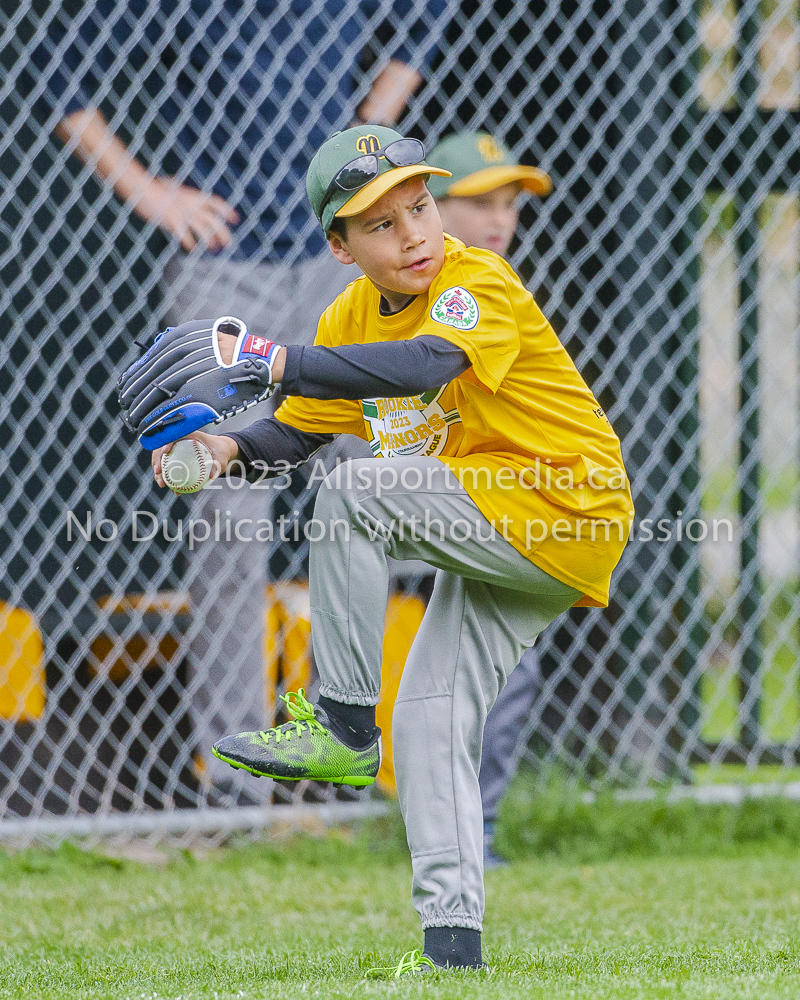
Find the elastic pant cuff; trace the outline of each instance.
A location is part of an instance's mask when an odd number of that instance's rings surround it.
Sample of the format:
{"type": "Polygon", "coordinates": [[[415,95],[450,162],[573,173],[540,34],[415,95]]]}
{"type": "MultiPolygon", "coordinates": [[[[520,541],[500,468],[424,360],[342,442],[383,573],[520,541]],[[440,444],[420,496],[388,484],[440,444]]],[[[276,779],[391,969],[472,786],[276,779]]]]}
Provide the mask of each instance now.
{"type": "Polygon", "coordinates": [[[347,704],[366,706],[372,706],[377,705],[379,698],[379,692],[375,693],[367,693],[347,691],[336,688],[326,684],[321,684],[319,690],[320,695],[342,703],[347,704]]]}
{"type": "Polygon", "coordinates": [[[435,911],[425,915],[421,918],[423,932],[429,928],[440,927],[461,927],[482,932],[482,920],[477,917],[462,913],[439,911],[435,911]]]}

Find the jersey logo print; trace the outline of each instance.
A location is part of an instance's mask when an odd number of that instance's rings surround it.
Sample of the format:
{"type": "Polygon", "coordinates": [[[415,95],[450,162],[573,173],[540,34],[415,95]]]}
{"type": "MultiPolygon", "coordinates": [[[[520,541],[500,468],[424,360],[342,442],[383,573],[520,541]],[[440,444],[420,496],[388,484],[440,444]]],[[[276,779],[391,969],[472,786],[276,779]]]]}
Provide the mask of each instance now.
{"type": "Polygon", "coordinates": [[[479,318],[479,310],[476,300],[469,291],[459,286],[455,286],[443,292],[437,299],[431,309],[430,315],[433,320],[447,326],[463,330],[471,330],[476,326],[479,318]]]}
{"type": "Polygon", "coordinates": [[[437,389],[433,389],[419,396],[395,397],[361,400],[365,424],[370,434],[370,446],[374,456],[387,458],[401,456],[433,457],[442,453],[448,440],[450,425],[462,422],[457,409],[445,411],[439,401],[447,386],[437,389]]]}

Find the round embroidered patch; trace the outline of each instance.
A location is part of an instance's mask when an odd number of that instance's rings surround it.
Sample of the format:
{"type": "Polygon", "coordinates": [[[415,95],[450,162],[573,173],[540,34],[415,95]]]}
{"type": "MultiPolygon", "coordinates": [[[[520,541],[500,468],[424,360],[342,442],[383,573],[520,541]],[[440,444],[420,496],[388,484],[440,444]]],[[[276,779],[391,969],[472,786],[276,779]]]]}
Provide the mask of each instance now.
{"type": "Polygon", "coordinates": [[[454,286],[444,291],[433,304],[430,314],[432,319],[439,323],[463,330],[473,329],[477,324],[479,317],[479,309],[476,301],[472,294],[461,286],[454,286]]]}

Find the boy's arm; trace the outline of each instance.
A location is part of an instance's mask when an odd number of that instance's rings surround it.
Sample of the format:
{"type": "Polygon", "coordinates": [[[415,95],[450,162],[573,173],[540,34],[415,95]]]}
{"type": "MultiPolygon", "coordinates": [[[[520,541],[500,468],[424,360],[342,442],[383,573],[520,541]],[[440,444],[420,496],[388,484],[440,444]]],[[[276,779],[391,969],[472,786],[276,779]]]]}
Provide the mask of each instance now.
{"type": "MultiPolygon", "coordinates": [[[[319,407],[319,401],[350,401],[391,396],[417,395],[443,385],[462,374],[471,366],[465,350],[440,337],[431,335],[410,340],[344,346],[336,348],[291,346],[280,350],[273,366],[285,395],[305,398],[290,400],[293,405],[280,409],[281,419],[271,418],[256,422],[245,430],[227,435],[212,435],[196,432],[190,436],[202,441],[213,454],[215,477],[224,474],[233,459],[240,459],[248,475],[252,470],[282,475],[305,462],[337,433],[356,429],[344,425],[341,407],[319,407]],[[303,413],[306,400],[310,403],[309,413],[303,413]]],[[[171,445],[153,450],[152,465],[156,481],[162,486],[161,457],[170,450],[171,445]]],[[[230,363],[235,337],[220,334],[222,360],[230,363]]]]}
{"type": "MultiPolygon", "coordinates": [[[[467,351],[436,333],[407,340],[347,345],[332,348],[322,345],[307,346],[293,345],[279,347],[272,362],[274,381],[281,383],[281,394],[321,400],[355,400],[401,395],[416,395],[433,388],[439,388],[465,372],[471,364],[467,351]]],[[[224,364],[232,364],[238,338],[221,332],[218,337],[221,358],[224,364]]]]}
{"type": "Polygon", "coordinates": [[[243,463],[245,472],[248,476],[252,473],[268,476],[283,475],[294,470],[307,461],[321,448],[334,440],[334,434],[307,432],[271,417],[256,422],[238,432],[232,432],[229,436],[239,448],[234,457],[243,463]]]}
{"type": "MultiPolygon", "coordinates": [[[[208,448],[213,458],[212,480],[225,475],[232,463],[239,461],[243,468],[236,471],[239,476],[243,470],[246,476],[253,474],[267,478],[291,472],[310,458],[322,447],[334,439],[334,434],[304,432],[271,417],[256,422],[244,430],[226,435],[211,435],[198,430],[188,437],[198,440],[208,448]]],[[[155,480],[159,486],[165,486],[161,468],[162,457],[174,447],[174,442],[153,451],[151,460],[155,480]]]]}
{"type": "Polygon", "coordinates": [[[320,346],[305,347],[295,345],[287,347],[280,389],[284,395],[324,400],[356,400],[420,394],[432,388],[439,388],[465,372],[472,364],[463,348],[439,336],[431,335],[414,339],[343,346],[335,348],[320,346]]]}

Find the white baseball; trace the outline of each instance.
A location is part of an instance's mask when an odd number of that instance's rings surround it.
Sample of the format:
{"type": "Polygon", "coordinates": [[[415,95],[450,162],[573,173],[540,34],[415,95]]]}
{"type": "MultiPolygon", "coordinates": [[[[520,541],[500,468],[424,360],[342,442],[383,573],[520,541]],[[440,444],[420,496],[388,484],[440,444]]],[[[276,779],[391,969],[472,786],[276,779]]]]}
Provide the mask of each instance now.
{"type": "Polygon", "coordinates": [[[162,474],[165,484],[174,492],[180,494],[192,493],[201,489],[210,481],[213,465],[213,456],[205,445],[195,439],[182,439],[175,443],[170,452],[162,456],[161,465],[162,474]]]}

